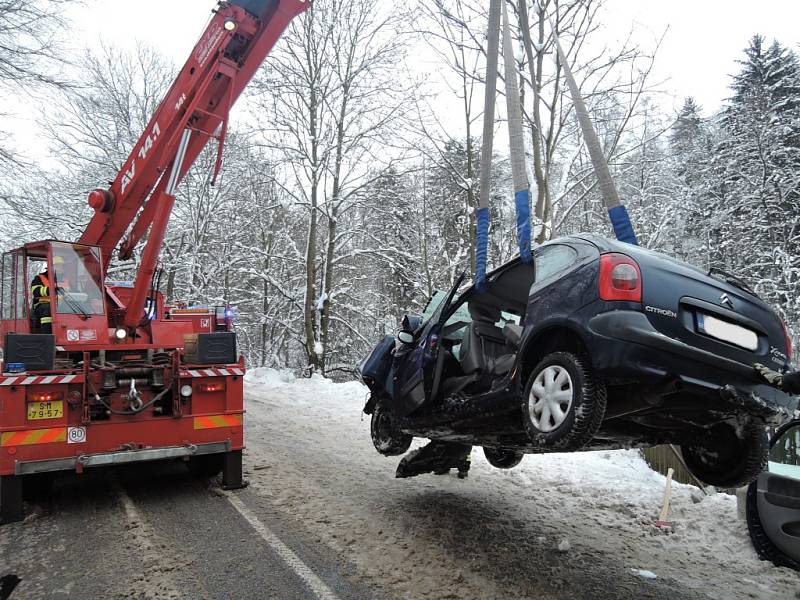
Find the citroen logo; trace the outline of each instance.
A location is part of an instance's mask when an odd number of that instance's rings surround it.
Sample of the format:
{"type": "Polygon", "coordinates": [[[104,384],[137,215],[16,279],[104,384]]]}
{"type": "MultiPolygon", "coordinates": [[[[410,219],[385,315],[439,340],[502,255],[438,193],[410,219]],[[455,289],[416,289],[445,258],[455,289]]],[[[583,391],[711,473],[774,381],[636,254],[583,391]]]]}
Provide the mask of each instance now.
{"type": "Polygon", "coordinates": [[[733,309],[734,307],[733,303],[729,296],[725,293],[724,293],[720,296],[720,300],[722,304],[726,305],[730,308],[733,309]]]}

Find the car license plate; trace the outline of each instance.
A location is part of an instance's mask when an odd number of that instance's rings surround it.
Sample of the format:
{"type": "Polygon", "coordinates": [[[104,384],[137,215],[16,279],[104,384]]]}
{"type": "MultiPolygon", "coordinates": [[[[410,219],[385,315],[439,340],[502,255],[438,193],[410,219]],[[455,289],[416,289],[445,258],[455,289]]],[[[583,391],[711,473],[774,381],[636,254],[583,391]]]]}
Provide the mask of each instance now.
{"type": "Polygon", "coordinates": [[[756,333],[748,329],[716,318],[702,313],[698,313],[698,330],[702,333],[720,340],[728,342],[749,350],[754,351],[758,348],[758,338],[756,333]]]}
{"type": "Polygon", "coordinates": [[[28,420],[37,420],[54,419],[63,417],[63,400],[58,401],[36,402],[28,403],[27,407],[28,415],[27,413],[28,420]]]}

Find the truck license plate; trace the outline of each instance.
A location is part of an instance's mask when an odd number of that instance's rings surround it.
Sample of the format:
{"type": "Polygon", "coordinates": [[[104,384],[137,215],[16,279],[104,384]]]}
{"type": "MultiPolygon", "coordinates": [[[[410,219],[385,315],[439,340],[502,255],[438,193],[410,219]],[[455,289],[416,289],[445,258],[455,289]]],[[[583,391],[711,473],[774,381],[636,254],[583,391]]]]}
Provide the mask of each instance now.
{"type": "Polygon", "coordinates": [[[716,318],[711,316],[698,313],[698,330],[703,333],[711,337],[722,340],[752,351],[756,350],[758,346],[758,338],[756,333],[748,329],[716,318]]]}
{"type": "Polygon", "coordinates": [[[58,401],[36,402],[27,403],[27,416],[28,420],[37,420],[54,419],[63,417],[63,400],[58,401]]]}

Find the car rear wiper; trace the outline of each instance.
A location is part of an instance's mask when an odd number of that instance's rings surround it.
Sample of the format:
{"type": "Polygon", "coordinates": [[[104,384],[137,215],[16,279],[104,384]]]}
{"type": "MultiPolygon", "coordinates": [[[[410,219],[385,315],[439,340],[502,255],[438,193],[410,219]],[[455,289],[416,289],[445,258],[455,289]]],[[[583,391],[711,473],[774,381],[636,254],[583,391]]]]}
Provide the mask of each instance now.
{"type": "Polygon", "coordinates": [[[57,291],[66,302],[76,313],[80,313],[83,320],[88,320],[89,316],[87,312],[76,302],[68,296],[66,290],[62,286],[57,286],[57,291]]]}
{"type": "Polygon", "coordinates": [[[715,274],[722,275],[724,281],[752,294],[755,294],[754,290],[748,285],[740,279],[726,271],[717,267],[713,267],[708,271],[708,275],[713,277],[715,274]]]}

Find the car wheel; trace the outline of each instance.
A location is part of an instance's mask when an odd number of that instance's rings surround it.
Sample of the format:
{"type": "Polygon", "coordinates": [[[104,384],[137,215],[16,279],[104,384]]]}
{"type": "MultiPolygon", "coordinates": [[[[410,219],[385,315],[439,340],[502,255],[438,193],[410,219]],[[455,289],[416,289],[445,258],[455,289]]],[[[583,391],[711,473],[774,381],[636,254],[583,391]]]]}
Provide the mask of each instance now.
{"type": "Polygon", "coordinates": [[[749,533],[753,544],[760,558],[771,562],[778,567],[785,567],[800,571],[800,563],[787,555],[774,545],[767,535],[762,526],[758,512],[757,499],[757,494],[758,482],[754,481],[749,484],[747,491],[746,506],[746,517],[749,533]]]}
{"type": "Polygon", "coordinates": [[[215,477],[222,471],[223,465],[223,454],[205,454],[207,455],[192,456],[186,464],[191,474],[196,477],[205,479],[215,477]]]}
{"type": "Polygon", "coordinates": [[[385,407],[384,403],[379,401],[376,405],[371,417],[371,436],[375,449],[381,454],[388,456],[395,456],[404,454],[410,446],[413,439],[413,436],[398,431],[395,426],[394,418],[390,411],[385,407]]]}
{"type": "Polygon", "coordinates": [[[490,465],[498,469],[510,469],[518,465],[524,457],[524,453],[515,450],[499,448],[490,448],[484,447],[483,450],[484,455],[490,465]]]}
{"type": "Polygon", "coordinates": [[[562,450],[576,450],[587,444],[594,436],[602,422],[606,406],[606,390],[604,384],[597,380],[587,359],[568,352],[554,352],[543,358],[532,371],[525,388],[522,406],[524,425],[532,441],[536,444],[562,450]]]}
{"type": "Polygon", "coordinates": [[[765,469],[769,447],[769,440],[764,424],[751,420],[746,422],[739,435],[731,424],[719,423],[708,430],[708,434],[690,444],[682,444],[680,448],[686,465],[698,479],[710,485],[725,488],[733,488],[747,485],[765,469]]]}

